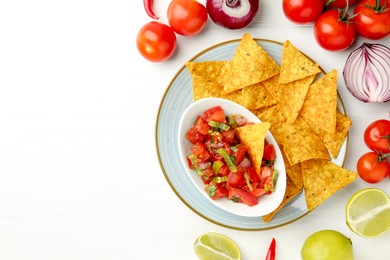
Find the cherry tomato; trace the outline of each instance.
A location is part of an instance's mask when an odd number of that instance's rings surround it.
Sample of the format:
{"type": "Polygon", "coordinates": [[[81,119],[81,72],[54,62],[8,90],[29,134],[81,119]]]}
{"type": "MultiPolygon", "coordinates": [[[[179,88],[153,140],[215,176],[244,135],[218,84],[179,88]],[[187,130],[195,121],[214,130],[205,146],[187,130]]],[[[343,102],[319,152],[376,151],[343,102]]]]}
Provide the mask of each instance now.
{"type": "Polygon", "coordinates": [[[146,24],[139,30],[136,41],[137,46],[138,50],[143,57],[150,61],[155,62],[159,62],[164,61],[170,58],[174,52],[176,47],[176,36],[173,30],[168,26],[162,23],[155,21],[153,21],[146,24]]]}
{"type": "Polygon", "coordinates": [[[339,51],[344,50],[351,46],[355,39],[356,32],[353,23],[350,22],[348,16],[345,12],[338,10],[329,10],[320,15],[320,16],[316,21],[314,25],[314,34],[315,38],[319,45],[325,49],[333,51],[339,51]]]}
{"type": "Polygon", "coordinates": [[[390,0],[382,0],[378,1],[374,0],[362,0],[358,4],[354,10],[354,21],[357,32],[362,36],[369,39],[376,40],[383,38],[390,34],[390,0]]]}
{"type": "Polygon", "coordinates": [[[357,170],[360,177],[365,181],[369,183],[376,183],[381,181],[389,175],[390,171],[390,164],[386,158],[380,155],[375,152],[369,152],[362,155],[359,159],[357,163],[357,170]]]}
{"type": "Polygon", "coordinates": [[[167,11],[168,21],[173,30],[177,33],[181,35],[188,36],[195,35],[202,31],[206,24],[208,16],[208,14],[205,6],[195,0],[173,0],[170,4],[167,11]]]}
{"type": "Polygon", "coordinates": [[[324,0],[283,0],[282,4],[284,13],[287,18],[291,21],[297,23],[309,23],[315,21],[318,16],[322,13],[324,6],[324,0]]]}
{"type": "Polygon", "coordinates": [[[367,127],[364,133],[364,140],[368,148],[379,153],[385,154],[390,152],[390,120],[381,119],[373,122],[369,125],[367,127]]]}
{"type": "Polygon", "coordinates": [[[326,5],[327,7],[336,8],[345,8],[347,5],[347,1],[349,7],[355,4],[358,0],[327,0],[326,5]]]}

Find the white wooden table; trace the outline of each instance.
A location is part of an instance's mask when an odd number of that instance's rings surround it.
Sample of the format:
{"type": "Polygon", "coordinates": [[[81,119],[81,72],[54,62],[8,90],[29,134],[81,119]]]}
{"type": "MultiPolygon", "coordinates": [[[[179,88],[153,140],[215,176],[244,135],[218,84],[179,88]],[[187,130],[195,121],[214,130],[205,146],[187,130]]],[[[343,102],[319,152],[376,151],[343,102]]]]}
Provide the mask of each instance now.
{"type": "MultiPolygon", "coordinates": [[[[367,151],[362,138],[365,127],[378,118],[389,118],[390,104],[365,104],[352,97],[343,84],[341,74],[348,52],[361,45],[365,39],[360,38],[349,51],[329,52],[322,49],[315,42],[311,25],[295,25],[284,17],[280,1],[260,1],[260,10],[253,24],[242,30],[228,30],[209,22],[206,29],[196,37],[178,37],[178,48],[173,58],[163,63],[149,63],[140,56],[135,46],[135,40],[138,29],[151,19],[144,13],[142,1],[106,0],[51,1],[47,0],[22,0],[17,1],[1,1],[0,8],[0,259],[10,260],[109,259],[197,259],[192,249],[195,238],[202,233],[210,231],[219,232],[232,238],[241,248],[244,260],[264,259],[272,236],[277,239],[277,260],[300,259],[300,250],[305,238],[317,230],[334,228],[352,239],[357,260],[384,260],[390,258],[389,249],[390,233],[375,239],[362,238],[351,232],[345,224],[344,211],[346,201],[352,193],[366,187],[378,187],[390,193],[390,181],[386,180],[380,184],[370,185],[358,179],[346,188],[338,192],[311,213],[292,223],[279,228],[261,231],[244,231],[227,228],[211,223],[193,212],[175,195],[162,173],[156,153],[155,138],[156,117],[162,96],[174,75],[186,61],[207,47],[228,40],[240,38],[245,31],[256,37],[283,42],[287,39],[319,63],[324,70],[339,69],[339,91],[353,124],[350,130],[350,143],[345,167],[354,171],[358,157],[367,151]]],[[[155,0],[155,11],[165,23],[169,0],[155,0]]],[[[379,42],[390,47],[390,37],[379,42]]]]}

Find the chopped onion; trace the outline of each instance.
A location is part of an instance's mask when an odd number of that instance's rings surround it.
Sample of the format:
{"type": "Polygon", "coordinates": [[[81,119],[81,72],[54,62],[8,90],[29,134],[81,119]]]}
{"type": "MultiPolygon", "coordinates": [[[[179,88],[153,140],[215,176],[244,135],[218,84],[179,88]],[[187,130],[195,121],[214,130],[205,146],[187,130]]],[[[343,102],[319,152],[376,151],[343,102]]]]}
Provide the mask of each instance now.
{"type": "Polygon", "coordinates": [[[206,5],[207,10],[212,21],[218,25],[222,26],[229,29],[239,29],[243,28],[251,23],[257,12],[259,8],[259,0],[207,0],[206,5]]]}
{"type": "Polygon", "coordinates": [[[350,53],[346,61],[343,72],[344,80],[347,88],[354,97],[363,102],[379,102],[384,103],[390,101],[390,49],[384,45],[378,44],[363,43],[360,47],[350,53]]]}

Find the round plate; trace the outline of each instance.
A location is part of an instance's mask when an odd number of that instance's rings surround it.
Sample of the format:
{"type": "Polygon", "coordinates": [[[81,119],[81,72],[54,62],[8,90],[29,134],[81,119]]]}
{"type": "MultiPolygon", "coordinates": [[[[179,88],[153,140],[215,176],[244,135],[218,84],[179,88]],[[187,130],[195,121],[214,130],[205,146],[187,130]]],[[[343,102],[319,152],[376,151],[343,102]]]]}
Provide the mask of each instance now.
{"type": "MultiPolygon", "coordinates": [[[[261,217],[246,217],[236,215],[219,208],[213,204],[204,196],[199,191],[195,186],[188,175],[181,162],[180,155],[178,149],[178,133],[180,120],[185,109],[193,102],[192,81],[192,77],[184,64],[173,78],[164,95],[158,111],[156,126],[156,139],[157,153],[162,170],[169,184],[178,197],[191,209],[200,216],[216,224],[226,227],[242,230],[261,230],[273,228],[292,222],[307,214],[308,210],[306,206],[304,192],[298,195],[281,209],[270,222],[264,223],[261,217]]],[[[237,39],[218,44],[208,48],[195,56],[191,61],[231,60],[241,39],[237,39]]],[[[283,47],[283,43],[261,39],[255,39],[260,46],[280,65],[283,47]]],[[[347,143],[348,137],[344,143],[337,158],[331,160],[338,165],[343,166],[345,160],[347,149],[347,143]]],[[[338,107],[341,112],[345,114],[345,109],[339,96],[338,101],[338,107]]]]}

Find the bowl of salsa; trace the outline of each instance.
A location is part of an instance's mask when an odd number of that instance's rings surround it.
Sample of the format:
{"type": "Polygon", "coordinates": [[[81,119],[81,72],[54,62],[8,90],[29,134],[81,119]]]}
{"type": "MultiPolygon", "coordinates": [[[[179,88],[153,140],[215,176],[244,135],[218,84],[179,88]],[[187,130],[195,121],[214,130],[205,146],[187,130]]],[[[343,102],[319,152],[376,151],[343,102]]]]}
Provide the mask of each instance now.
{"type": "Polygon", "coordinates": [[[178,134],[178,147],[181,161],[190,179],[200,192],[212,203],[224,210],[237,215],[251,217],[259,217],[270,213],[276,209],[282,201],[286,190],[286,172],[282,154],[277,142],[269,130],[270,124],[262,121],[249,110],[242,106],[229,100],[218,98],[205,98],[196,101],[186,108],[181,117],[178,134]]]}

